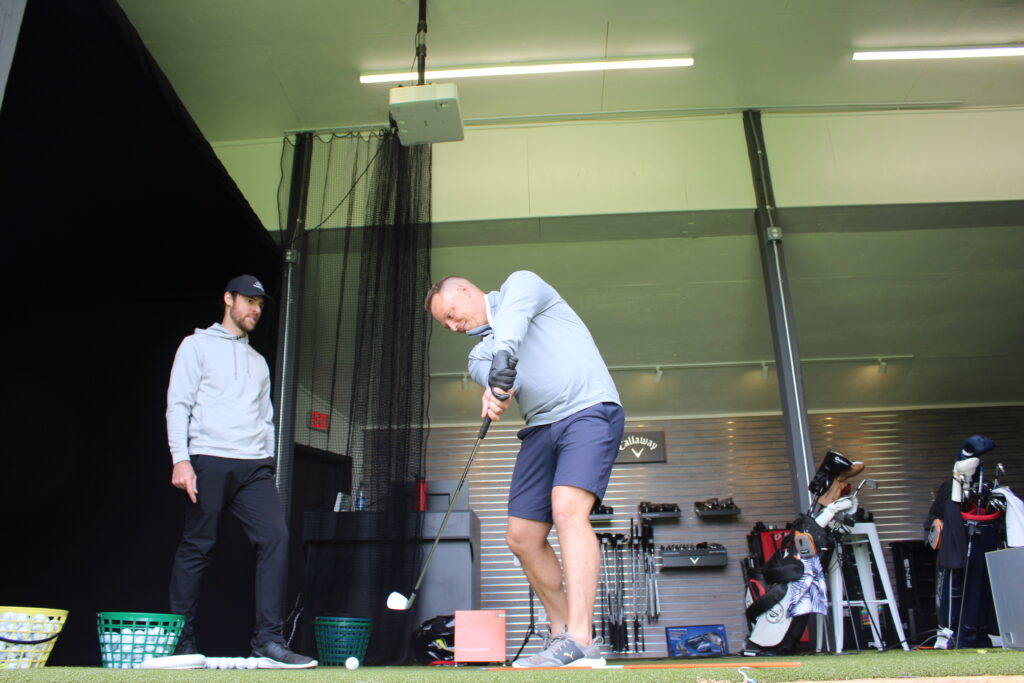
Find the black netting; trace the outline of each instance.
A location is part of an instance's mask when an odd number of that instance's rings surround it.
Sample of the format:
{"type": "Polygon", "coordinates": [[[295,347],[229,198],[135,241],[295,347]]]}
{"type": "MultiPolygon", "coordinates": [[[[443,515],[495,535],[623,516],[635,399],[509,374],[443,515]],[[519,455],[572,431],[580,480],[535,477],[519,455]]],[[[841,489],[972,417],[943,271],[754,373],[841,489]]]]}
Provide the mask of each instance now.
{"type": "MultiPolygon", "coordinates": [[[[299,253],[302,282],[297,346],[296,442],[351,459],[353,498],[361,488],[366,500],[365,512],[315,517],[317,540],[306,542],[307,566],[302,632],[308,641],[315,615],[339,613],[374,619],[366,662],[374,665],[407,661],[409,636],[415,627],[413,613],[387,610],[386,599],[391,590],[408,594],[417,578],[421,560],[422,515],[413,513],[412,490],[414,481],[423,477],[429,385],[428,350],[430,319],[420,303],[430,284],[430,176],[431,147],[402,147],[394,132],[313,138],[305,219],[306,231],[293,245],[299,253]],[[328,416],[328,430],[307,429],[312,411],[328,416]]],[[[282,167],[284,179],[292,178],[293,148],[286,144],[282,167]]],[[[286,210],[291,191],[286,181],[281,188],[282,208],[286,210]]]]}

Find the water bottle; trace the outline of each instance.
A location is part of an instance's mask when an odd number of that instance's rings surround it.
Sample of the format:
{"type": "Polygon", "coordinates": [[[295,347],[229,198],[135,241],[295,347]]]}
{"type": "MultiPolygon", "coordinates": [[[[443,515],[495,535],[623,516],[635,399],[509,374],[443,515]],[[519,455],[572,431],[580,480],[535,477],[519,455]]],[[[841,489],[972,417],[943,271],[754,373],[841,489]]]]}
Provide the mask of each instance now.
{"type": "Polygon", "coordinates": [[[366,507],[366,502],[363,490],[363,486],[362,482],[360,482],[355,500],[355,511],[364,511],[366,507]]]}

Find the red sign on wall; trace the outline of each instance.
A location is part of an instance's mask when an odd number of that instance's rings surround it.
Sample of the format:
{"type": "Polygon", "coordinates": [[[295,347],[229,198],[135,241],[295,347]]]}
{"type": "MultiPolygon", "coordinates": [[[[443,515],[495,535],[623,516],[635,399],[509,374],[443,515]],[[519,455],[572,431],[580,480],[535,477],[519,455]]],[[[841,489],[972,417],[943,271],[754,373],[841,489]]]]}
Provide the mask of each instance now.
{"type": "Polygon", "coordinates": [[[329,431],[329,415],[327,414],[316,411],[311,411],[310,428],[321,431],[329,431]]]}

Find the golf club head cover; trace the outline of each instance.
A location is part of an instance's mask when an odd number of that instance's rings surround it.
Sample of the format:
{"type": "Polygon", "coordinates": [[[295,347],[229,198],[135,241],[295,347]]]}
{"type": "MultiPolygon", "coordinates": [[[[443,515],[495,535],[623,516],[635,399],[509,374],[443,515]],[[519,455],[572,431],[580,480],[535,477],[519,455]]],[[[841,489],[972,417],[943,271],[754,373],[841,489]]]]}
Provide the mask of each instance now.
{"type": "Polygon", "coordinates": [[[982,435],[972,435],[963,442],[959,459],[962,460],[975,456],[979,456],[991,450],[995,447],[995,442],[991,439],[982,435]]]}
{"type": "Polygon", "coordinates": [[[851,467],[838,475],[826,491],[818,497],[818,504],[824,506],[834,502],[846,494],[849,486],[848,480],[860,474],[865,469],[865,463],[858,461],[852,463],[851,467]]]}
{"type": "Polygon", "coordinates": [[[973,477],[978,467],[980,460],[978,457],[970,457],[956,461],[953,469],[953,478],[951,494],[951,500],[958,503],[962,502],[963,492],[964,486],[968,484],[973,477]]]}
{"type": "Polygon", "coordinates": [[[808,490],[816,497],[821,495],[828,490],[835,478],[841,473],[852,467],[853,462],[837,452],[831,450],[826,453],[818,470],[811,481],[808,486],[808,490]]]}
{"type": "Polygon", "coordinates": [[[492,356],[491,364],[488,376],[488,386],[495,387],[507,392],[513,388],[516,377],[515,362],[508,351],[498,351],[492,356]]]}
{"type": "Polygon", "coordinates": [[[856,509],[857,504],[854,496],[848,496],[837,500],[824,507],[824,509],[815,517],[815,521],[819,526],[823,528],[827,527],[840,512],[851,513],[856,509]]]}

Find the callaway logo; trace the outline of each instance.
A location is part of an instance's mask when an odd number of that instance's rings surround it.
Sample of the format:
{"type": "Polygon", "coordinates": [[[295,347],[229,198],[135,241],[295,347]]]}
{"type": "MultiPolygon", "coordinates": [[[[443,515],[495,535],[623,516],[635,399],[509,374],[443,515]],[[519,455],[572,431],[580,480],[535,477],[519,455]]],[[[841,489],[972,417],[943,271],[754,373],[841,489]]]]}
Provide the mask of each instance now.
{"type": "Polygon", "coordinates": [[[262,284],[261,284],[258,280],[253,282],[253,286],[261,291],[265,291],[265,290],[262,284]]]}
{"type": "Polygon", "coordinates": [[[628,447],[636,458],[641,458],[646,448],[648,448],[652,451],[656,450],[658,446],[657,442],[642,436],[631,435],[620,443],[620,450],[628,447]],[[640,448],[633,448],[634,445],[638,445],[640,448]]]}

